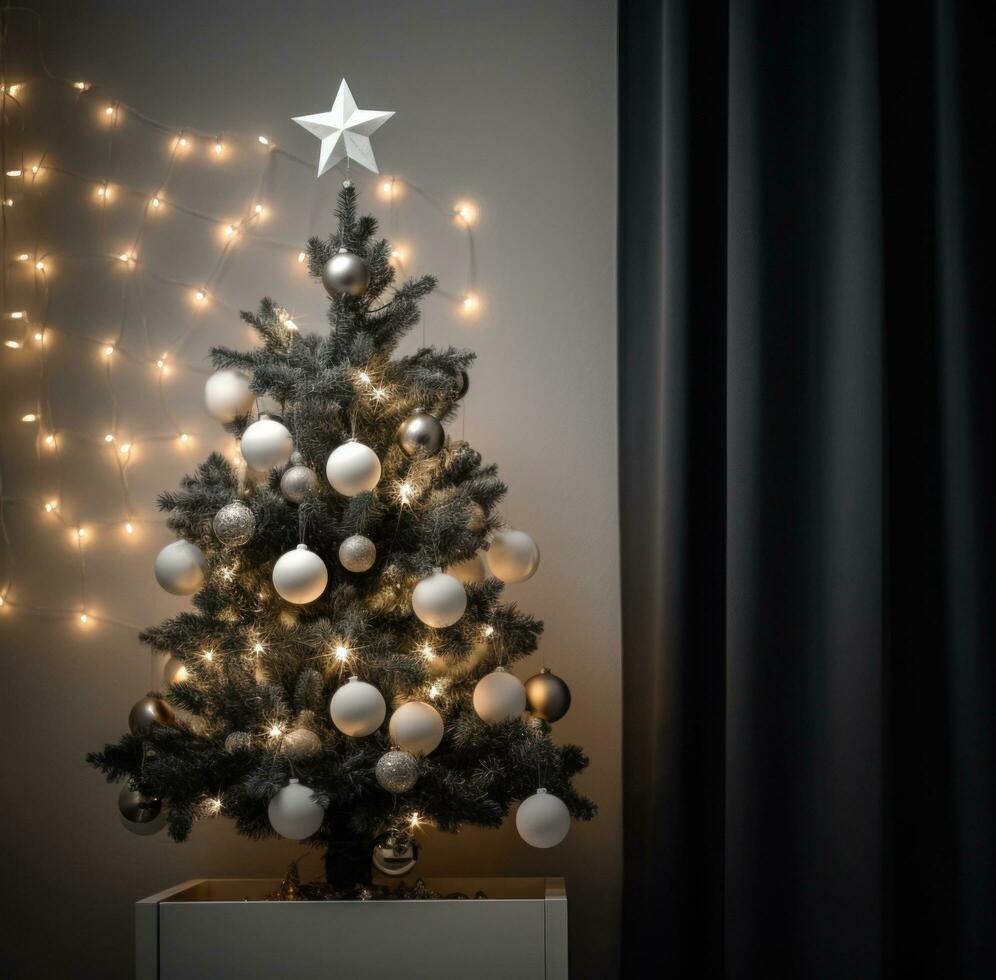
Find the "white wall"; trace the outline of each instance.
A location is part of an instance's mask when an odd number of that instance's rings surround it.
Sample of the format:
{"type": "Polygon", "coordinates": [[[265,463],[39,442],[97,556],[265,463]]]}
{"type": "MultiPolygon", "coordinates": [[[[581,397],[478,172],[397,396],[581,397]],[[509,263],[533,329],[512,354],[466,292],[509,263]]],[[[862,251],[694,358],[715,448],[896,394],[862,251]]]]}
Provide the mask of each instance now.
{"type": "MultiPolygon", "coordinates": [[[[466,417],[454,423],[510,483],[506,517],[535,534],[544,552],[540,573],[509,594],[546,623],[545,660],[572,685],[575,706],[554,734],[586,746],[592,765],[579,783],[602,807],[594,823],[574,826],[566,844],[548,853],[530,850],[513,829],[427,835],[421,873],[566,875],[571,900],[573,977],[606,977],[615,974],[621,842],[618,575],[616,493],[615,222],[615,5],[597,0],[467,3],[402,0],[140,4],[103,1],[85,4],[42,2],[44,56],[53,73],[98,84],[74,109],[67,91],[31,84],[23,91],[28,155],[47,147],[49,164],[154,191],[164,178],[169,138],[125,113],[112,142],[98,115],[105,93],[173,126],[232,133],[247,141],[218,164],[201,145],[173,171],[165,196],[215,215],[239,217],[250,199],[264,152],[251,142],[260,131],[310,161],[318,147],[289,117],[326,108],[344,74],[362,107],[396,109],[398,115],[373,138],[380,165],[450,202],[467,195],[481,206],[476,238],[482,316],[463,321],[443,296],[427,306],[426,340],[477,350],[466,417]]],[[[141,225],[141,202],[122,191],[101,220],[91,186],[50,173],[14,211],[6,251],[33,251],[32,234],[52,255],[47,364],[54,423],[75,432],[63,437],[64,487],[52,454],[36,456],[33,427],[16,421],[38,399],[38,354],[1,349],[3,462],[14,568],[13,600],[69,609],[79,605],[79,576],[70,536],[40,505],[57,492],[69,522],[90,521],[88,607],[103,615],[144,626],[183,606],[154,587],[149,563],[169,535],[160,524],[140,525],[135,540],[93,521],[119,521],[125,509],[111,455],[98,438],[111,425],[110,402],[98,349],[79,340],[126,330],[122,347],[153,359],[191,324],[192,335],[165,387],[167,408],[195,438],[190,452],[140,437],[168,432],[149,364],[115,359],[121,433],[138,439],[129,475],[137,516],[155,520],[154,497],[213,447],[229,445],[201,409],[199,365],[212,342],[245,346],[249,336],[233,314],[268,292],[320,329],[324,299],[289,257],[307,231],[316,185],[307,169],[280,158],[262,195],[273,213],[263,231],[289,248],[240,241],[203,317],[193,321],[188,293],[146,277],[129,285],[124,269],[91,258],[126,248],[141,225]]],[[[129,706],[151,684],[151,659],[129,628],[31,616],[28,609],[0,609],[4,667],[0,712],[9,753],[2,821],[6,896],[4,962],[16,974],[119,978],[130,975],[133,900],[191,876],[278,876],[299,847],[241,840],[224,820],[201,823],[186,845],[130,836],[117,823],[114,789],[83,764],[83,755],[123,731],[129,706]]],[[[467,252],[459,232],[410,191],[392,212],[371,192],[362,198],[414,252],[414,272],[435,271],[450,293],[465,289],[467,252]]],[[[151,219],[139,247],[143,269],[191,283],[204,277],[219,252],[216,228],[167,210],[151,219]]],[[[5,297],[43,316],[45,296],[28,290],[30,269],[14,268],[5,297]]],[[[331,174],[318,187],[322,209],[315,230],[327,230],[337,182],[331,174]]],[[[32,55],[25,42],[14,60],[32,55]]]]}

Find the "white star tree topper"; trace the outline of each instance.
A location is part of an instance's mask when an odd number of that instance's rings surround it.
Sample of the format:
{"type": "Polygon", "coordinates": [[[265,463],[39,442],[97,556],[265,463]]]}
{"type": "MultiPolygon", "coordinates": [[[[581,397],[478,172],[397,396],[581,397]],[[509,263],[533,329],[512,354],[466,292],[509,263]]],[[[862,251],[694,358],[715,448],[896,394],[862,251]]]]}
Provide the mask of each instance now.
{"type": "Polygon", "coordinates": [[[345,79],[343,78],[331,111],[298,117],[293,117],[293,121],[321,140],[321,145],[317,177],[323,175],[345,158],[354,161],[375,173],[379,173],[369,137],[396,113],[389,111],[358,109],[345,79]]]}

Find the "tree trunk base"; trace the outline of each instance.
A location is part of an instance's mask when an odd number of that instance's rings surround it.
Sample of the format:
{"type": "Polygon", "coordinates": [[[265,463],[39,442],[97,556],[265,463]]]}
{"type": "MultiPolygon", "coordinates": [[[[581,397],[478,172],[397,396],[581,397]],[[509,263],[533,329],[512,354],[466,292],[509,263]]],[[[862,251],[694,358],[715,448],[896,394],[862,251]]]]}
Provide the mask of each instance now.
{"type": "Polygon", "coordinates": [[[329,845],[324,857],[326,880],[329,888],[338,893],[352,890],[359,886],[371,885],[373,868],[372,863],[373,839],[365,836],[343,836],[338,839],[329,841],[329,845]]]}

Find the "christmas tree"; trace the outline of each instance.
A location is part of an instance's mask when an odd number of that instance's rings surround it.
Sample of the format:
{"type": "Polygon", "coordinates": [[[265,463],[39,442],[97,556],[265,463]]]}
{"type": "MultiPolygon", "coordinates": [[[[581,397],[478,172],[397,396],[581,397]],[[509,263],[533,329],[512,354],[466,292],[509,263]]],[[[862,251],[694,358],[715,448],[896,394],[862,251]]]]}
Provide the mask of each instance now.
{"type": "Polygon", "coordinates": [[[250,352],[213,348],[214,373],[206,388],[207,407],[240,441],[240,464],[215,453],[158,502],[178,540],[158,554],[155,576],[169,592],[192,596],[193,607],[142,633],[142,641],[169,656],[163,691],[152,691],[131,710],[130,733],[87,759],[113,781],[124,781],[119,802],[125,822],[137,830],[165,819],[173,840],[186,840],[197,818],[220,814],[233,818],[237,832],[256,839],[283,835],[324,848],[328,883],[340,892],[370,880],[373,851],[403,854],[421,824],[453,832],[466,823],[496,828],[518,800],[518,831],[535,846],[549,846],[564,838],[570,818],[591,819],[596,807],[571,786],[587,761],[579,746],[554,744],[550,726],[568,709],[570,693],[560,679],[544,670],[524,686],[507,667],[536,650],[543,624],[501,599],[505,583],[528,579],[540,558],[528,534],[504,527],[496,509],[507,488],[466,442],[447,439],[443,426],[467,391],[470,351],[424,348],[407,357],[392,357],[401,338],[420,320],[420,302],[436,285],[431,275],[396,284],[389,243],[376,239],[376,220],[357,214],[357,193],[347,180],[338,196],[336,234],[308,242],[309,270],[329,292],[328,335],[303,335],[283,308],[267,298],[246,319],[262,342],[250,352]],[[259,398],[274,406],[271,415],[256,415],[259,398]]]}

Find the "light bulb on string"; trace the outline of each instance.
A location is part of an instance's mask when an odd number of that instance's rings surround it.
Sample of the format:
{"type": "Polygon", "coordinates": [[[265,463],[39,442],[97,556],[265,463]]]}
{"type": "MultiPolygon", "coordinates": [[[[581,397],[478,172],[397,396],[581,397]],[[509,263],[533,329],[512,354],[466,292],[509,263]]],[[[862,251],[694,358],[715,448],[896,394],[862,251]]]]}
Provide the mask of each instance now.
{"type": "Polygon", "coordinates": [[[270,146],[270,140],[264,135],[258,135],[257,140],[261,145],[266,146],[270,146]]]}
{"type": "Polygon", "coordinates": [[[87,91],[90,87],[90,83],[86,81],[81,80],[73,82],[73,86],[74,88],[80,91],[87,91]]]}
{"type": "Polygon", "coordinates": [[[104,443],[110,444],[115,441],[115,437],[112,433],[107,433],[104,437],[104,443]]]}
{"type": "Polygon", "coordinates": [[[28,253],[22,253],[16,256],[16,260],[20,262],[25,262],[29,260],[30,256],[28,253]]]}
{"type": "Polygon", "coordinates": [[[50,513],[54,512],[58,506],[58,502],[54,500],[49,500],[44,506],[45,512],[50,513]]]}
{"type": "Polygon", "coordinates": [[[126,534],[131,535],[134,533],[134,525],[129,521],[125,523],[124,527],[126,534]]]}
{"type": "Polygon", "coordinates": [[[298,264],[303,264],[307,258],[307,254],[303,251],[298,253],[297,260],[298,264]]]}
{"type": "Polygon", "coordinates": [[[29,413],[21,416],[21,421],[27,423],[32,423],[39,420],[40,416],[34,413],[29,413]]]}
{"type": "Polygon", "coordinates": [[[4,342],[5,346],[11,349],[20,349],[22,345],[20,342],[13,340],[8,340],[4,342]]]}
{"type": "Polygon", "coordinates": [[[114,354],[115,350],[114,345],[106,345],[103,349],[103,353],[106,358],[110,358],[114,354]]]}
{"type": "Polygon", "coordinates": [[[477,209],[475,205],[468,201],[460,201],[454,207],[454,214],[458,220],[462,222],[465,226],[469,226],[473,224],[477,217],[477,209]]]}
{"type": "Polygon", "coordinates": [[[22,169],[13,169],[6,171],[6,177],[16,178],[22,176],[22,169]]]}

